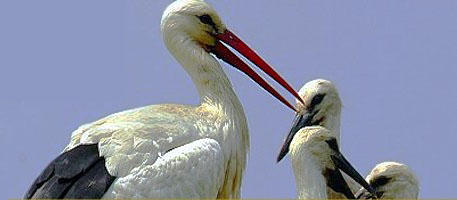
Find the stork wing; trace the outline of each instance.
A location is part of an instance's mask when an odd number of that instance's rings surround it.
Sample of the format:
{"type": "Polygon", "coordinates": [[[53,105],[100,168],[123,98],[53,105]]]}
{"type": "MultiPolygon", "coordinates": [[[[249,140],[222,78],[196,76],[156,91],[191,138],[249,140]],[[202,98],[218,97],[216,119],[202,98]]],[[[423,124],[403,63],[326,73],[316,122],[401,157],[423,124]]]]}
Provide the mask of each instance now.
{"type": "Polygon", "coordinates": [[[218,142],[212,139],[204,138],[192,142],[172,149],[160,157],[151,165],[146,164],[140,167],[133,169],[130,174],[123,177],[118,177],[107,192],[104,198],[164,198],[173,199],[177,198],[206,199],[212,199],[216,198],[224,180],[225,172],[224,156],[218,142]]]}
{"type": "Polygon", "coordinates": [[[115,178],[108,173],[105,166],[105,159],[99,156],[98,145],[96,144],[91,144],[89,145],[81,145],[63,153],[50,163],[43,172],[42,172],[31,186],[25,196],[28,199],[32,198],[39,199],[50,199],[65,198],[70,199],[83,198],[88,199],[101,198],[112,183],[115,178]]]}
{"type": "Polygon", "coordinates": [[[27,193],[26,198],[59,198],[68,197],[67,192],[81,190],[85,183],[89,191],[74,194],[82,194],[79,196],[70,196],[76,198],[186,198],[216,198],[224,180],[228,164],[226,156],[231,156],[223,153],[220,144],[215,140],[200,135],[200,126],[195,126],[195,119],[202,116],[196,115],[192,107],[165,105],[156,105],[121,112],[114,114],[92,123],[82,126],[77,130],[73,132],[70,143],[59,158],[69,158],[67,163],[53,161],[36,180],[27,193]],[[64,170],[57,172],[57,168],[62,169],[71,169],[70,178],[60,173],[69,173],[64,170]],[[179,114],[175,114],[176,109],[180,110],[179,114]],[[97,187],[96,191],[89,188],[97,187]],[[76,186],[80,187],[69,190],[76,186]],[[72,180],[69,184],[67,180],[72,180]]]}

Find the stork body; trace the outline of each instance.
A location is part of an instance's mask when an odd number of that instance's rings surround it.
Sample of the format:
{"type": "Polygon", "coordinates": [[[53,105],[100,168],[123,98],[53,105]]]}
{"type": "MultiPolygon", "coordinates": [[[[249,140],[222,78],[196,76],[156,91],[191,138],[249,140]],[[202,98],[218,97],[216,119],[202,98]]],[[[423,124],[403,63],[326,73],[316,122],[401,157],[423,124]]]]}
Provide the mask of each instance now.
{"type": "Polygon", "coordinates": [[[225,61],[248,75],[261,86],[293,110],[292,106],[246,64],[225,47],[223,42],[237,50],[258,66],[295,96],[299,97],[282,78],[251,49],[225,27],[212,7],[201,0],[177,0],[167,7],[162,17],[161,28],[166,46],[191,77],[197,88],[200,95],[200,102],[198,106],[168,104],[149,106],[117,113],[81,127],[73,132],[70,143],[61,155],[52,162],[39,176],[26,194],[26,198],[198,198],[239,198],[241,181],[246,164],[246,157],[249,147],[248,127],[243,109],[228,79],[215,56],[225,61]]]}
{"type": "Polygon", "coordinates": [[[242,174],[245,166],[246,152],[249,146],[248,128],[244,116],[240,113],[226,113],[229,108],[220,108],[222,105],[209,105],[205,103],[198,107],[174,105],[155,105],[123,112],[112,115],[88,125],[83,126],[74,132],[68,149],[84,144],[98,143],[100,155],[106,159],[106,166],[109,173],[117,178],[103,197],[107,198],[146,198],[150,197],[159,198],[191,198],[238,197],[242,174]]]}
{"type": "Polygon", "coordinates": [[[349,187],[341,174],[340,170],[344,171],[352,178],[368,189],[368,191],[373,191],[369,185],[363,178],[350,164],[339,151],[335,134],[321,126],[309,126],[301,129],[297,132],[290,145],[290,149],[292,165],[294,172],[299,199],[341,199],[346,198],[353,199],[355,198],[349,187]]]}
{"type": "MultiPolygon", "coordinates": [[[[412,171],[407,165],[395,162],[384,162],[375,166],[370,173],[366,178],[366,179],[370,184],[376,191],[377,196],[382,199],[417,199],[419,191],[419,182],[418,180],[412,171]]],[[[356,196],[359,199],[370,199],[374,197],[365,190],[361,189],[356,196]]]]}

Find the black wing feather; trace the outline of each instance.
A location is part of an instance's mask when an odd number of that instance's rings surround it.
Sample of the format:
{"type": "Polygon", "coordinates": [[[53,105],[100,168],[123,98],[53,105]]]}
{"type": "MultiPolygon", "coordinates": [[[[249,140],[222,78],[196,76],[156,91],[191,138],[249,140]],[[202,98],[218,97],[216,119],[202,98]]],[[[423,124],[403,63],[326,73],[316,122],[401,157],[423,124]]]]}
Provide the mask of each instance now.
{"type": "Polygon", "coordinates": [[[28,191],[25,196],[26,199],[28,199],[32,197],[32,196],[38,188],[42,186],[44,182],[46,182],[50,178],[54,171],[54,167],[53,163],[52,163],[48,165],[45,170],[44,169],[41,173],[30,187],[28,191]]]}
{"type": "Polygon", "coordinates": [[[71,182],[65,181],[59,181],[59,178],[56,176],[52,176],[52,177],[42,184],[42,186],[38,188],[37,189],[34,193],[28,194],[28,196],[32,196],[29,198],[42,199],[54,199],[61,198],[62,194],[71,186],[71,182]]]}
{"type": "Polygon", "coordinates": [[[114,181],[115,177],[109,175],[106,169],[104,159],[100,159],[91,169],[75,182],[69,191],[65,194],[64,199],[80,199],[82,198],[87,199],[92,199],[101,198],[108,189],[112,182],[114,181]]]}
{"type": "Polygon", "coordinates": [[[86,170],[98,160],[100,159],[98,149],[98,144],[92,144],[90,145],[81,145],[74,148],[58,157],[54,162],[55,170],[55,174],[61,178],[65,179],[69,179],[73,178],[78,175],[82,172],[86,170]]]}
{"type": "Polygon", "coordinates": [[[105,159],[99,156],[98,144],[90,144],[88,145],[80,145],[60,155],[48,165],[46,169],[42,172],[31,186],[25,196],[28,199],[32,198],[39,199],[76,198],[101,198],[106,191],[111,185],[115,178],[109,174],[105,166],[105,159]]]}

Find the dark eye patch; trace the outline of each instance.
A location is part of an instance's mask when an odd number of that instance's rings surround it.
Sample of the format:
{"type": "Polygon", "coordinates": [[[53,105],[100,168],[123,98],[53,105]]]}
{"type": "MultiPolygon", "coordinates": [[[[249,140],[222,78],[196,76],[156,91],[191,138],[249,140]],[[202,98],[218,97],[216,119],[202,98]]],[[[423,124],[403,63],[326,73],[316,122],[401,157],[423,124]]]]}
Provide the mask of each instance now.
{"type": "Polygon", "coordinates": [[[311,107],[315,107],[314,106],[321,103],[324,98],[326,94],[318,94],[314,96],[311,102],[311,107]]]}
{"type": "Polygon", "coordinates": [[[370,185],[374,187],[375,188],[382,186],[388,183],[388,182],[392,179],[384,176],[381,176],[377,178],[371,181],[370,180],[370,185]]]}

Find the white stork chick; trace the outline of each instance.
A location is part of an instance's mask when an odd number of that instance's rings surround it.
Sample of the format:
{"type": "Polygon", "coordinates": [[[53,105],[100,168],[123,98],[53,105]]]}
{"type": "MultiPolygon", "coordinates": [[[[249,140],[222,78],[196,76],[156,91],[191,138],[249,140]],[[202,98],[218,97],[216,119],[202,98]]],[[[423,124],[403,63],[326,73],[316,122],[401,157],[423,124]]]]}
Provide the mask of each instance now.
{"type": "Polygon", "coordinates": [[[329,80],[317,79],[308,82],[300,89],[299,94],[304,103],[304,104],[297,100],[296,106],[298,111],[295,116],[291,129],[282,147],[277,159],[278,163],[289,151],[289,147],[288,145],[298,131],[302,128],[308,126],[318,125],[322,126],[335,134],[338,144],[340,139],[340,128],[341,110],[342,104],[337,89],[329,80]]]}
{"type": "Polygon", "coordinates": [[[342,198],[354,199],[355,197],[341,174],[340,170],[344,171],[350,177],[365,187],[369,191],[375,192],[371,187],[355,169],[351,165],[340,152],[338,147],[336,135],[330,131],[321,126],[309,126],[299,130],[291,142],[290,147],[291,159],[297,186],[298,194],[298,199],[344,199],[342,198]]]}
{"type": "Polygon", "coordinates": [[[245,73],[261,86],[289,107],[295,109],[287,101],[246,64],[226,47],[223,43],[232,47],[264,71],[296,97],[300,98],[296,92],[263,60],[224,25],[214,9],[202,0],[177,0],[167,7],[162,17],[161,28],[166,46],[191,77],[197,88],[200,95],[200,104],[196,106],[169,104],[148,106],[116,113],[89,124],[84,125],[73,132],[70,143],[58,157],[39,175],[26,194],[24,198],[67,198],[71,199],[80,198],[88,199],[103,198],[222,198],[239,198],[241,181],[245,167],[249,143],[248,127],[242,106],[237,97],[228,78],[221,67],[216,56],[245,73]]]}
{"type": "MultiPolygon", "coordinates": [[[[412,171],[407,165],[395,162],[384,162],[375,166],[366,179],[375,190],[378,198],[387,199],[417,199],[419,191],[419,182],[418,180],[412,171]]],[[[374,197],[365,190],[361,189],[356,196],[359,199],[370,199],[374,197]]]]}
{"type": "MultiPolygon", "coordinates": [[[[308,82],[300,89],[299,94],[304,103],[304,104],[297,100],[296,105],[298,110],[293,121],[292,127],[288,134],[277,158],[277,162],[281,161],[287,154],[289,150],[289,146],[288,145],[293,138],[297,131],[304,127],[308,126],[319,125],[324,127],[335,134],[338,144],[340,144],[340,127],[342,103],[337,89],[333,83],[327,80],[321,79],[317,79],[308,82]]],[[[343,175],[354,194],[360,189],[360,185],[356,183],[353,179],[348,178],[345,173],[343,175]]]]}

